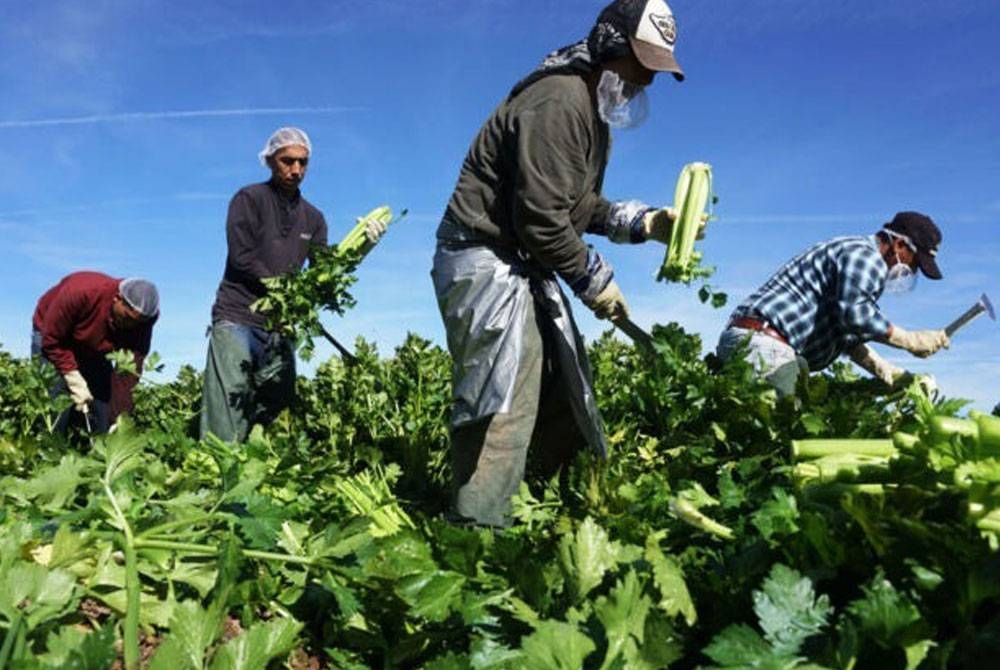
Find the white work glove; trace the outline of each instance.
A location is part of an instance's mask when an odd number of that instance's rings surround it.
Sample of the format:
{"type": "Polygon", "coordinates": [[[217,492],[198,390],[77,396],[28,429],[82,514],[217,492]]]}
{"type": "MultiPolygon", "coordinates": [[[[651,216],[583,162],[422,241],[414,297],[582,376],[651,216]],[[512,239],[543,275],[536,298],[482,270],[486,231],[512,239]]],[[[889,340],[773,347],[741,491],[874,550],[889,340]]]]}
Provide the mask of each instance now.
{"type": "Polygon", "coordinates": [[[601,292],[596,295],[592,300],[584,300],[585,304],[592,310],[598,319],[609,319],[613,320],[624,317],[628,317],[629,311],[624,297],[616,282],[612,279],[601,292]]]}
{"type": "Polygon", "coordinates": [[[889,345],[906,350],[918,357],[925,358],[930,356],[943,348],[949,348],[950,341],[946,333],[942,330],[908,331],[893,325],[887,341],[889,345]]]}
{"type": "MultiPolygon", "coordinates": [[[[674,207],[665,207],[660,209],[649,211],[643,217],[643,231],[647,240],[656,240],[664,244],[670,244],[673,226],[679,213],[674,207]]],[[[704,238],[709,214],[705,213],[700,221],[696,239],[700,240],[704,238]]]]}
{"type": "Polygon", "coordinates": [[[76,411],[87,414],[89,410],[89,404],[94,400],[86,381],[79,370],[72,370],[64,375],[64,379],[76,411]]]}
{"type": "Polygon", "coordinates": [[[671,239],[673,225],[677,215],[677,211],[672,206],[650,211],[645,214],[642,219],[643,231],[647,240],[655,240],[668,245],[671,239]]]}
{"type": "Polygon", "coordinates": [[[910,373],[890,363],[865,344],[860,344],[849,353],[851,360],[890,387],[894,387],[898,381],[910,373]]]}
{"type": "Polygon", "coordinates": [[[387,229],[387,223],[373,218],[366,223],[365,232],[366,239],[369,244],[374,244],[378,242],[380,238],[384,235],[387,229]]]}

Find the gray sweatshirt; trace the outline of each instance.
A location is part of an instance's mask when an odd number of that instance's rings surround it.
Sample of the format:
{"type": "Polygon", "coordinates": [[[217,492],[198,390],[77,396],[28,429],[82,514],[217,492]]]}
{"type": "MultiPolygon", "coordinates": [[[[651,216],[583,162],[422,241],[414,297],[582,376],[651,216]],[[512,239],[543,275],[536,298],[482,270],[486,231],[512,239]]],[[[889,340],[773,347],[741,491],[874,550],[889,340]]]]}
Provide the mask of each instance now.
{"type": "Polygon", "coordinates": [[[264,327],[267,318],[250,310],[250,304],[267,293],[260,279],[300,270],[309,255],[311,245],[327,246],[327,227],[323,214],[298,193],[291,197],[267,182],[244,187],[230,201],[226,226],[228,251],[224,274],[212,310],[213,323],[224,320],[246,325],[264,327]]]}

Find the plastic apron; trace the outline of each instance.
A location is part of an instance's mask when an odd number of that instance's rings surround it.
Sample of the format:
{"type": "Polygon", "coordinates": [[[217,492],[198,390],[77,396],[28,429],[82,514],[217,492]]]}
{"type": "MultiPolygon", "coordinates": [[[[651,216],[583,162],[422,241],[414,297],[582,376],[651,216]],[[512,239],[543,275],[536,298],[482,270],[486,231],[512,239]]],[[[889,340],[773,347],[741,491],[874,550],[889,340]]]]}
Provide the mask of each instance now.
{"type": "Polygon", "coordinates": [[[542,270],[514,251],[499,248],[477,240],[474,232],[445,219],[439,228],[432,277],[439,306],[446,329],[449,350],[453,359],[453,426],[459,426],[493,414],[510,411],[518,360],[521,356],[528,301],[535,300],[537,311],[543,324],[550,323],[564,389],[569,395],[574,418],[590,449],[606,458],[607,444],[594,395],[591,372],[584,345],[573,318],[566,298],[553,274],[542,270]]]}

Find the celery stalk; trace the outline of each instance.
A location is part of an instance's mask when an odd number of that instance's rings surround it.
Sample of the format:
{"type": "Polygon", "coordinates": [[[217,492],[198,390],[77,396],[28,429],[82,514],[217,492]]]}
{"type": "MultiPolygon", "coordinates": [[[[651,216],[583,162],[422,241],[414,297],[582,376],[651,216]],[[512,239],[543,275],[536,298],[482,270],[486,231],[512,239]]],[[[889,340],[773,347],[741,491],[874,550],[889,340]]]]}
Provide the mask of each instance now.
{"type": "Polygon", "coordinates": [[[358,218],[355,225],[340,242],[337,247],[338,251],[342,253],[360,253],[364,256],[374,245],[369,244],[366,234],[366,228],[371,221],[380,221],[387,225],[393,221],[393,215],[391,209],[387,206],[381,206],[374,209],[364,216],[358,218]]]}
{"type": "Polygon", "coordinates": [[[835,455],[852,455],[890,457],[896,455],[897,450],[893,445],[893,441],[888,439],[808,439],[806,440],[793,440],[791,444],[791,455],[794,460],[803,460],[812,459],[835,455]]]}
{"type": "Polygon", "coordinates": [[[933,416],[929,423],[931,435],[941,441],[950,441],[950,438],[954,436],[967,437],[979,440],[979,430],[977,424],[971,420],[945,416],[933,416]]]}
{"type": "Polygon", "coordinates": [[[689,282],[694,278],[693,267],[701,257],[694,250],[694,246],[706,207],[712,197],[712,174],[710,165],[701,161],[685,165],[680,174],[675,190],[674,208],[678,211],[671,232],[671,236],[659,274],[657,279],[667,279],[673,281],[689,282]]]}

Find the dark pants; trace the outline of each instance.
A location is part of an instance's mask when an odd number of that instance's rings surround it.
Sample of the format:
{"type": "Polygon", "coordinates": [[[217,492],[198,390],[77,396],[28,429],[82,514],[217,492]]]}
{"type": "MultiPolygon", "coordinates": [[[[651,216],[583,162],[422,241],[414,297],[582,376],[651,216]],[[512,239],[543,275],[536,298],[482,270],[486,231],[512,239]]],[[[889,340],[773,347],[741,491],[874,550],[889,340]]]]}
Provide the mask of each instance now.
{"type": "MultiPolygon", "coordinates": [[[[71,428],[102,434],[107,432],[110,426],[113,365],[106,358],[99,356],[86,357],[78,354],[77,359],[80,373],[84,378],[94,398],[90,405],[89,415],[85,416],[71,407],[61,413],[55,425],[55,430],[65,435],[71,428]]],[[[33,329],[31,340],[31,355],[37,357],[43,365],[52,366],[51,362],[46,359],[42,351],[42,337],[40,332],[33,329]]],[[[67,393],[67,387],[61,376],[50,392],[52,398],[67,393]]]]}
{"type": "Polygon", "coordinates": [[[200,431],[202,439],[210,433],[225,441],[235,442],[244,441],[254,423],[267,423],[292,401],[295,390],[295,358],[292,343],[261,328],[221,320],[212,326],[206,365],[200,431]]]}
{"type": "Polygon", "coordinates": [[[549,477],[568,464],[586,442],[576,423],[566,390],[563,386],[547,322],[537,319],[533,305],[526,321],[522,353],[518,366],[510,412],[494,414],[451,430],[451,453],[455,494],[453,511],[457,518],[485,526],[504,527],[510,525],[511,497],[516,494],[527,469],[530,450],[532,474],[549,477]]]}

